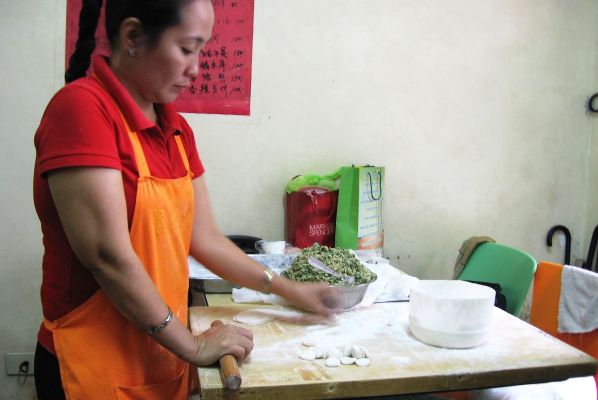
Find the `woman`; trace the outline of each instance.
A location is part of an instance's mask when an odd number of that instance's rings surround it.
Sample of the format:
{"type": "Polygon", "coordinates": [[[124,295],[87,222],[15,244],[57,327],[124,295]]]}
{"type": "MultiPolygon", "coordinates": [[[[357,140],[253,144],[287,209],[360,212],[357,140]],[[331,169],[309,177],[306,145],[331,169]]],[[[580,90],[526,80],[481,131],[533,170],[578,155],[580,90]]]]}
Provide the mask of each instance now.
{"type": "Polygon", "coordinates": [[[325,315],[332,313],[335,293],[323,284],[300,284],[285,280],[253,261],[219,232],[211,213],[201,164],[191,129],[171,104],[198,73],[198,54],[211,35],[214,18],[211,0],[108,0],[106,6],[106,28],[112,54],[109,59],[98,56],[93,59],[93,74],[85,78],[94,46],[93,36],[101,8],[101,0],[83,2],[77,47],[66,74],[67,85],[50,101],[34,139],[37,152],[34,181],[34,201],[41,223],[44,245],[42,296],[44,320],[38,336],[35,365],[35,377],[39,400],[69,397],[73,399],[185,399],[188,394],[189,365],[210,365],[227,353],[243,361],[253,348],[252,332],[232,325],[215,326],[194,337],[187,328],[188,253],[225,279],[245,287],[279,294],[300,308],[325,315]]]}

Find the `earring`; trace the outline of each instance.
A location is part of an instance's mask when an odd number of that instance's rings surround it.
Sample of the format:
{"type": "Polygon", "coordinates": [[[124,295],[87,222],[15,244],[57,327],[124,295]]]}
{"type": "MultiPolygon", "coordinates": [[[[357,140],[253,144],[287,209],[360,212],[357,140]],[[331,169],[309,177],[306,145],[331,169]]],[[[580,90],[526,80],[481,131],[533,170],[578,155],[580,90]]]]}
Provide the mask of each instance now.
{"type": "Polygon", "coordinates": [[[134,48],[128,48],[128,52],[127,50],[129,56],[131,57],[135,57],[136,55],[136,49],[134,48]]]}

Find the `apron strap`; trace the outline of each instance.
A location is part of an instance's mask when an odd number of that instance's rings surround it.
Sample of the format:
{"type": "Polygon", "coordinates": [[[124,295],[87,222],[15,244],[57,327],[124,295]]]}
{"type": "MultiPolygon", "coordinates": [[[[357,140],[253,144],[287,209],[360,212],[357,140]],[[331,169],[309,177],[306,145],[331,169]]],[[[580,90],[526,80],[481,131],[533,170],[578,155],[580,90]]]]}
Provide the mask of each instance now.
{"type": "Polygon", "coordinates": [[[175,140],[181,156],[183,162],[186,170],[190,172],[190,167],[187,155],[181,139],[179,135],[177,135],[179,134],[175,135],[175,140]]]}
{"type": "Polygon", "coordinates": [[[142,149],[140,141],[137,133],[132,131],[129,126],[121,112],[121,116],[126,125],[129,137],[133,147],[136,159],[139,175],[140,178],[149,177],[150,175],[149,169],[145,155],[142,149]]]}
{"type": "Polygon", "coordinates": [[[45,328],[52,332],[56,329],[56,323],[54,322],[52,322],[45,318],[43,318],[43,324],[45,328]]]}

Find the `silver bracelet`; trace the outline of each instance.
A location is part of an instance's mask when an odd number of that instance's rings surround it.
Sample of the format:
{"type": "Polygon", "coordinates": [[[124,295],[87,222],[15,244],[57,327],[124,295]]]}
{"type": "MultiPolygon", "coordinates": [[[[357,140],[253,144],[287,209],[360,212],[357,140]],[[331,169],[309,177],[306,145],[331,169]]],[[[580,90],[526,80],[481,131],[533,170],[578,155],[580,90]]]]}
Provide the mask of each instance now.
{"type": "Polygon", "coordinates": [[[274,272],[269,268],[266,268],[263,272],[267,278],[268,280],[267,287],[268,288],[261,292],[265,294],[270,294],[271,292],[272,281],[274,276],[274,272]]]}
{"type": "Polygon", "coordinates": [[[164,320],[158,325],[154,327],[144,330],[144,332],[150,335],[153,335],[159,333],[167,326],[172,322],[173,316],[172,310],[168,306],[168,314],[164,320]]]}

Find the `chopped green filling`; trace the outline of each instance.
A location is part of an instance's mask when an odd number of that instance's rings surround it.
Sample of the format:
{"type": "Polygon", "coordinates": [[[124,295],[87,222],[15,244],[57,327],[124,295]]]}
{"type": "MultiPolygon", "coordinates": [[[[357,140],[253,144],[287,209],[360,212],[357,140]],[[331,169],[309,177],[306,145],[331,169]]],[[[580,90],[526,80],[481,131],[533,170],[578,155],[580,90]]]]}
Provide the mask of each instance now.
{"type": "Polygon", "coordinates": [[[341,286],[345,285],[342,279],[333,276],[325,272],[319,270],[309,264],[308,259],[311,256],[316,258],[338,273],[355,277],[354,285],[358,285],[370,282],[376,278],[375,274],[363,266],[355,255],[346,249],[334,248],[314,244],[313,246],[303,249],[301,254],[296,257],[290,268],[285,271],[285,276],[292,280],[304,282],[319,281],[326,282],[332,285],[341,286]]]}

